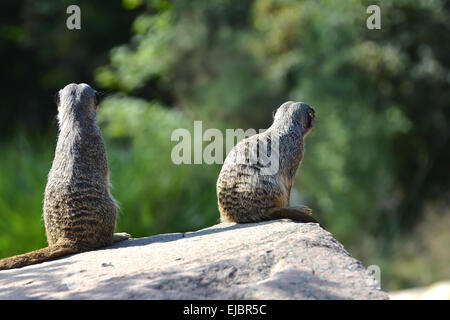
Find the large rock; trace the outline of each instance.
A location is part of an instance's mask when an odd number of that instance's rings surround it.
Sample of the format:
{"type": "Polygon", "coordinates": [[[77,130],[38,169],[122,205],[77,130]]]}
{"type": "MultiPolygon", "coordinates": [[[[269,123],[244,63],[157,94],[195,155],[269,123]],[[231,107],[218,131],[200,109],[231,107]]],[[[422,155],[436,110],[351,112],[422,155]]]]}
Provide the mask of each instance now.
{"type": "Polygon", "coordinates": [[[376,282],[359,261],[355,260],[332,235],[315,224],[295,223],[289,220],[277,220],[268,222],[238,225],[229,223],[223,223],[196,232],[167,234],[125,241],[104,249],[78,254],[56,260],[22,268],[0,272],[0,299],[388,299],[387,294],[376,289],[376,282]]]}

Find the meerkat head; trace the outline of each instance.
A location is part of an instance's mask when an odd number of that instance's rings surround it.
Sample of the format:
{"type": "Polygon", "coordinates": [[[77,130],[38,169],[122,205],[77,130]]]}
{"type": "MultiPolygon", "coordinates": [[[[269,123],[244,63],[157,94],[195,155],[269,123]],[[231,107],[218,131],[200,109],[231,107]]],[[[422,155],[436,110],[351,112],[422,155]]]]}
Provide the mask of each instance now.
{"type": "Polygon", "coordinates": [[[282,104],[276,111],[274,115],[274,125],[280,126],[291,129],[298,128],[304,137],[312,130],[316,123],[315,112],[313,108],[303,102],[297,102],[289,101],[282,104]]]}
{"type": "Polygon", "coordinates": [[[83,115],[91,119],[95,119],[98,107],[99,101],[99,97],[98,93],[87,84],[83,83],[79,84],[71,83],[73,84],[69,84],[62,89],[55,95],[55,101],[58,107],[58,115],[66,114],[79,115],[83,115]]]}

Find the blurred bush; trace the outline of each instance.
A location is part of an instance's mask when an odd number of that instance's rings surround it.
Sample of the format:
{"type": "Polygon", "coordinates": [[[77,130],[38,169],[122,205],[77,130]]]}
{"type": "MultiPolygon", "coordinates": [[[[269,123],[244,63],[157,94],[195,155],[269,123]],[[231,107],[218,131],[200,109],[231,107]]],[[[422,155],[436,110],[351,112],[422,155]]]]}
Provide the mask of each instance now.
{"type": "Polygon", "coordinates": [[[118,224],[118,229],[133,233],[134,238],[164,232],[178,232],[191,231],[217,222],[215,194],[215,180],[221,167],[204,165],[174,165],[171,159],[172,146],[170,142],[172,132],[178,128],[185,128],[192,131],[192,124],[181,112],[165,108],[155,103],[150,103],[141,99],[115,95],[102,102],[99,121],[106,139],[113,191],[121,207],[118,224]]]}
{"type": "Polygon", "coordinates": [[[43,198],[47,175],[54,155],[54,149],[56,142],[48,144],[49,137],[32,138],[23,132],[18,132],[13,143],[0,143],[0,175],[0,257],[23,253],[46,245],[44,226],[41,214],[42,212],[43,198]]]}

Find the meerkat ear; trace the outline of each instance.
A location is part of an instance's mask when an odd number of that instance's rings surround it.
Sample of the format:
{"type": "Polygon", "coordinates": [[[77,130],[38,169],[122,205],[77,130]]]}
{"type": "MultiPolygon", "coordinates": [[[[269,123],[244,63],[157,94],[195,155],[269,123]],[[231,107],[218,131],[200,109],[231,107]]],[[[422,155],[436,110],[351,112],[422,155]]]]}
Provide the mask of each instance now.
{"type": "Polygon", "coordinates": [[[59,90],[54,96],[54,100],[55,104],[59,107],[60,103],[59,90]]]}
{"type": "Polygon", "coordinates": [[[315,123],[315,113],[313,109],[309,109],[311,110],[308,110],[309,121],[308,122],[308,127],[310,128],[314,127],[315,123]]]}
{"type": "Polygon", "coordinates": [[[94,103],[96,108],[98,108],[98,106],[100,102],[100,97],[97,91],[95,91],[94,103]]]}

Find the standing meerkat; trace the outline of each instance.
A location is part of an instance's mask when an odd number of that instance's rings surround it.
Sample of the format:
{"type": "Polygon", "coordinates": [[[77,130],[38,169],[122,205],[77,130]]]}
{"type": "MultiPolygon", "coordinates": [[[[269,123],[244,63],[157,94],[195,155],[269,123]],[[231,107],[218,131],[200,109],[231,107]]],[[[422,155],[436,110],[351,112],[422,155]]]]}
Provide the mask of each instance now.
{"type": "Polygon", "coordinates": [[[63,256],[107,246],[119,241],[129,239],[130,235],[126,233],[114,233],[118,208],[116,202],[110,192],[109,172],[103,138],[96,122],[98,103],[98,93],[86,84],[70,84],[58,92],[56,99],[58,111],[59,134],[53,164],[48,176],[48,180],[45,190],[43,213],[48,246],[38,250],[0,260],[0,270],[21,267],[54,259],[63,256]]]}
{"type": "Polygon", "coordinates": [[[289,207],[291,189],[299,166],[304,154],[304,139],[315,125],[315,111],[305,103],[289,101],[281,105],[276,111],[273,124],[264,132],[250,137],[241,141],[230,151],[225,160],[217,181],[217,195],[221,221],[226,222],[246,223],[285,218],[303,222],[312,222],[319,223],[311,216],[312,210],[305,206],[289,207]],[[275,164],[276,172],[264,172],[267,167],[262,163],[260,149],[277,163],[271,162],[271,166],[275,164]],[[259,161],[251,161],[252,156],[257,155],[259,161]],[[261,143],[265,143],[267,147],[261,148],[261,143]],[[274,147],[275,151],[267,152],[274,147]]]}

